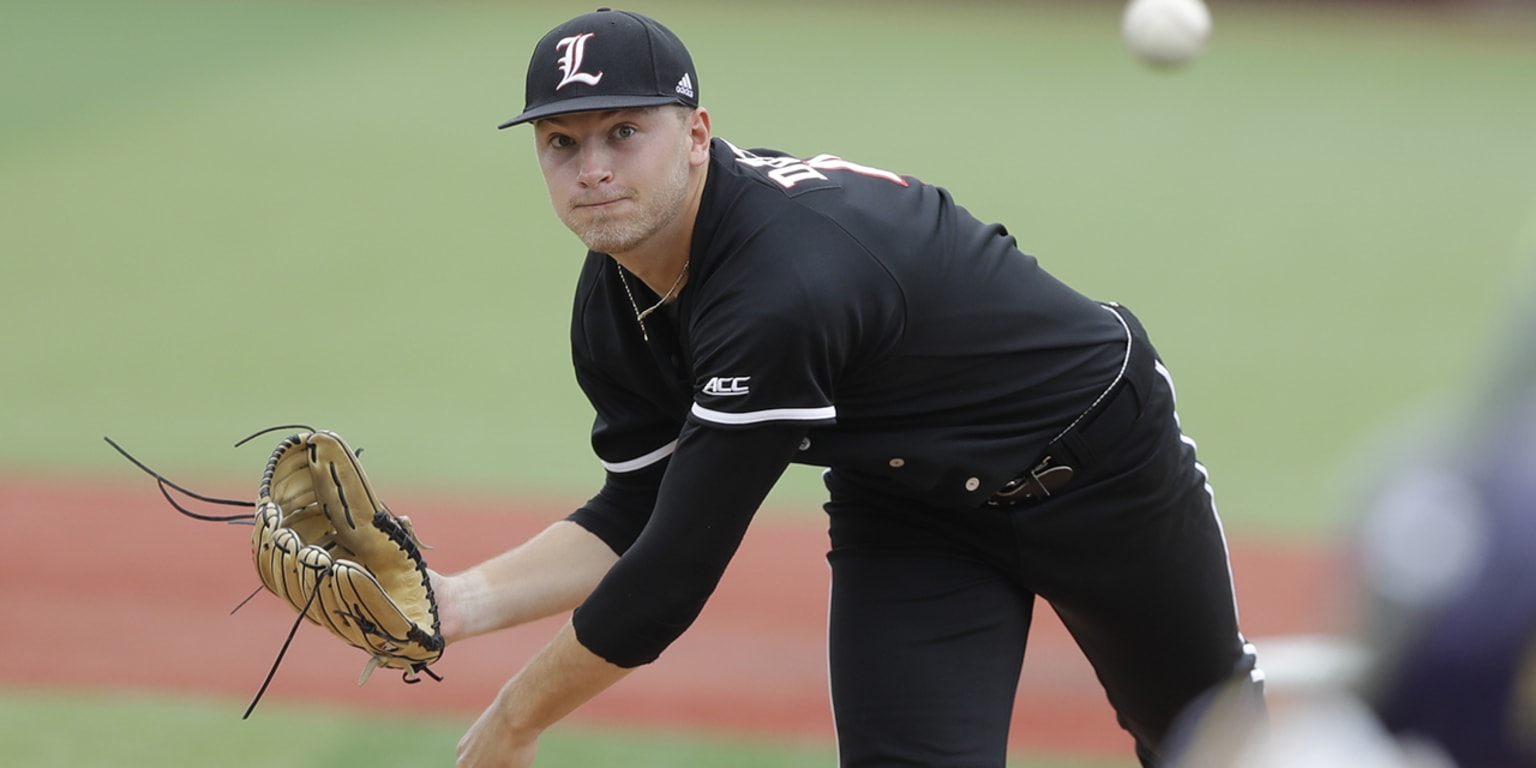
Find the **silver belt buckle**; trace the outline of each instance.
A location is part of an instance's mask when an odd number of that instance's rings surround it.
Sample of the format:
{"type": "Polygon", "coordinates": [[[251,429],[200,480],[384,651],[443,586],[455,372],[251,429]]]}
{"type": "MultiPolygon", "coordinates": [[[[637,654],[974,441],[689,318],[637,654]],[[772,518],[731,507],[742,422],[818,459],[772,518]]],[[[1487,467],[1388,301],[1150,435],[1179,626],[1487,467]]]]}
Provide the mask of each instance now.
{"type": "Polygon", "coordinates": [[[1048,456],[1025,473],[1007,482],[995,493],[996,497],[1008,499],[1020,494],[1025,499],[1037,500],[1052,495],[1052,490],[1067,484],[1075,473],[1071,466],[1063,465],[1053,465],[1053,457],[1048,456]]]}

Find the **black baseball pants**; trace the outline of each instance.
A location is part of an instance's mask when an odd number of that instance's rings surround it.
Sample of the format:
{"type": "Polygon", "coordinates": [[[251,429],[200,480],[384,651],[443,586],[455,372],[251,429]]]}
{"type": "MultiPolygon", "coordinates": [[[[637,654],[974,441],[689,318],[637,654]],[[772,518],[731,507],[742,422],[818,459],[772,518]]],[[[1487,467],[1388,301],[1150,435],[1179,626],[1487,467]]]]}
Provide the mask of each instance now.
{"type": "Polygon", "coordinates": [[[1035,505],[1008,509],[938,509],[914,503],[889,490],[828,472],[832,583],[828,656],[840,763],[843,768],[902,766],[973,768],[1004,766],[1011,713],[1037,595],[1053,608],[1088,659],[1145,766],[1159,765],[1158,750],[1180,710],[1212,686],[1237,678],[1262,693],[1252,651],[1239,633],[1226,544],[1204,473],[1176,422],[1171,381],[1162,375],[1144,378],[1141,417],[1129,431],[1096,451],[1101,460],[1072,487],[1035,505]]]}

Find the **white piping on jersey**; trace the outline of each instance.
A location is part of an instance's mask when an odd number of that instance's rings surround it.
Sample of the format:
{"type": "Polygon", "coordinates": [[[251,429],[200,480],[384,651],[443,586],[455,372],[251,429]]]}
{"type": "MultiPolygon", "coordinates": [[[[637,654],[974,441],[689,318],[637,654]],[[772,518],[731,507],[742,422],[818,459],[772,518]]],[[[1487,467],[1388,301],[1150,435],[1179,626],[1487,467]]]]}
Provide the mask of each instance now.
{"type": "Polygon", "coordinates": [[[1124,377],[1129,365],[1134,341],[1133,334],[1127,322],[1115,308],[1116,304],[1100,304],[1102,308],[1111,313],[1124,329],[1126,337],[1125,353],[1119,369],[1111,382],[1086,409],[1082,412],[1064,429],[1055,435],[1050,442],[1054,442],[1070,431],[1108,396],[1121,381],[1124,377]]]}
{"type": "Polygon", "coordinates": [[[664,446],[637,458],[626,461],[613,463],[602,461],[602,465],[607,471],[621,474],[638,470],[654,464],[671,455],[675,451],[678,441],[674,440],[664,446]]]}
{"type": "MultiPolygon", "coordinates": [[[[1229,585],[1232,589],[1234,617],[1239,617],[1236,595],[1235,582],[1232,572],[1230,550],[1222,521],[1216,506],[1213,487],[1210,481],[1208,469],[1198,459],[1193,465],[1204,480],[1203,486],[1209,501],[1210,511],[1221,537],[1223,548],[1226,555],[1227,572],[1229,585]]],[[[1171,397],[1176,405],[1177,399],[1176,390],[1171,373],[1161,361],[1154,361],[1155,370],[1162,377],[1169,388],[1171,397]]],[[[1197,443],[1182,431],[1182,423],[1176,409],[1173,414],[1174,422],[1179,431],[1179,440],[1193,450],[1197,450],[1197,443]]]]}
{"type": "Polygon", "coordinates": [[[836,406],[829,406],[813,408],[786,408],[770,409],[740,413],[732,413],[710,409],[694,403],[691,409],[693,415],[702,420],[719,424],[734,425],[754,424],[771,421],[816,421],[836,418],[836,406]]]}

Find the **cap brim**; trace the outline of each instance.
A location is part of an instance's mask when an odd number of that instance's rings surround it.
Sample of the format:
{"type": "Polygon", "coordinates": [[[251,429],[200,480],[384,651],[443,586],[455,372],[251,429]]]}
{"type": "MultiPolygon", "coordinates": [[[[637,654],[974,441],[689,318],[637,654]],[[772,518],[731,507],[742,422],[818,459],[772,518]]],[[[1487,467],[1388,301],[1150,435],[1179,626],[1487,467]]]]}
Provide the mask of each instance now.
{"type": "Polygon", "coordinates": [[[560,100],[527,110],[513,119],[499,125],[498,130],[552,116],[582,112],[651,107],[677,103],[686,104],[679,96],[664,96],[604,95],[572,98],[560,100]]]}

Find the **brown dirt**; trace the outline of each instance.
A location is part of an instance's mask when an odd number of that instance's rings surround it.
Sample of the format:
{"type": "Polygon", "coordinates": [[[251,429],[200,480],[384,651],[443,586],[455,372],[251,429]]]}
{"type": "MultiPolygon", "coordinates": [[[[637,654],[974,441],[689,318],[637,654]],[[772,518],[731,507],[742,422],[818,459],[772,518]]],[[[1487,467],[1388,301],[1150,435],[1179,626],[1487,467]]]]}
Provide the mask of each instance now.
{"type": "MultiPolygon", "coordinates": [[[[64,480],[40,482],[0,477],[0,505],[12,542],[0,563],[0,613],[35,629],[32,637],[14,630],[0,635],[0,686],[76,689],[180,690],[249,697],[261,683],[294,616],[290,608],[264,592],[233,616],[229,610],[259,585],[247,563],[249,528],[192,521],[171,511],[149,483],[64,480]]],[[[756,523],[716,594],[694,627],[659,661],[637,672],[572,716],[583,723],[698,728],[831,741],[824,647],[828,570],[824,561],[825,533],[818,524],[765,518],[756,523]]],[[[553,619],[454,646],[435,668],[446,680],[404,686],[386,669],[361,689],[354,684],[365,660],[312,625],[303,625],[267,694],[264,707],[284,701],[321,702],[357,708],[462,715],[467,725],[511,674],[551,635],[560,620],[553,619]]],[[[1125,757],[1129,748],[1086,663],[1050,611],[1038,611],[1016,708],[1013,742],[1020,749],[1125,757]]],[[[1326,558],[1303,546],[1237,540],[1232,547],[1246,634],[1255,637],[1318,631],[1328,624],[1323,605],[1332,570],[1326,558]]],[[[450,504],[419,499],[390,499],[396,510],[411,510],[434,567],[451,572],[503,551],[566,513],[551,503],[539,509],[474,498],[450,504]]]]}

